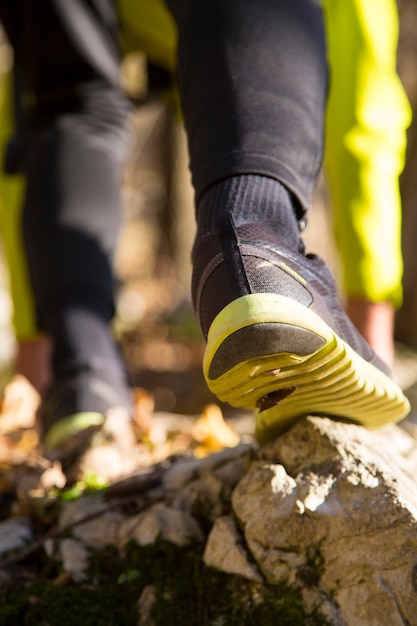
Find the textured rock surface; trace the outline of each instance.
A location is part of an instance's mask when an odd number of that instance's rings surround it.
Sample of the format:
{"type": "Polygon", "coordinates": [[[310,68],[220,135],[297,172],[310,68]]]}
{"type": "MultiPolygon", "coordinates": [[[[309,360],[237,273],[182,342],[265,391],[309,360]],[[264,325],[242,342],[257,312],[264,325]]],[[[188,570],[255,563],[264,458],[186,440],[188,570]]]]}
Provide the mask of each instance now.
{"type": "MultiPolygon", "coordinates": [[[[63,570],[76,580],[88,577],[88,561],[93,553],[112,545],[122,553],[129,540],[145,546],[163,539],[180,548],[197,543],[203,550],[205,564],[231,575],[241,576],[258,590],[262,584],[296,586],[308,611],[318,608],[332,626],[417,626],[417,485],[415,479],[417,467],[417,429],[409,422],[371,432],[357,426],[317,417],[307,417],[271,443],[259,448],[251,441],[201,459],[185,458],[175,461],[167,468],[150,468],[100,495],[83,497],[62,504],[57,535],[44,542],[45,553],[62,563],[63,570]],[[134,509],[126,509],[113,497],[129,492],[134,509]]],[[[3,554],[31,542],[33,535],[29,518],[0,523],[3,554]]],[[[141,614],[148,615],[154,595],[151,586],[140,600],[141,614]]]]}
{"type": "Polygon", "coordinates": [[[410,452],[416,444],[395,426],[372,434],[359,427],[310,417],[260,451],[259,456],[233,492],[233,508],[249,551],[267,580],[274,582],[287,580],[318,589],[336,603],[345,622],[357,626],[409,624],[417,624],[417,486],[405,470],[407,465],[397,448],[410,452]]]}

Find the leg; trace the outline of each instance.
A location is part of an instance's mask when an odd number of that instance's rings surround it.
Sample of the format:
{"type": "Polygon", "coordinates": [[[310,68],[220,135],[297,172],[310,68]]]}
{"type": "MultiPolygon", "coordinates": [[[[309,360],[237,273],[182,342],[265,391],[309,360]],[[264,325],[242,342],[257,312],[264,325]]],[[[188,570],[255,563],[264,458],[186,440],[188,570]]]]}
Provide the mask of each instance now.
{"type": "Polygon", "coordinates": [[[326,170],[332,195],[336,239],[341,258],[348,312],[359,329],[380,356],[390,364],[393,357],[393,324],[395,309],[402,303],[401,202],[399,188],[399,176],[404,166],[407,128],[411,120],[411,110],[396,70],[396,55],[398,35],[398,15],[394,1],[349,0],[345,2],[324,1],[331,74],[329,103],[327,113],[326,170]]]}
{"type": "Polygon", "coordinates": [[[10,10],[4,20],[15,54],[16,69],[21,73],[24,93],[32,96],[33,106],[25,113],[24,143],[19,166],[27,182],[23,210],[23,229],[38,324],[51,336],[53,343],[53,384],[43,405],[42,414],[48,437],[57,424],[70,417],[82,422],[87,415],[94,425],[102,424],[105,410],[117,404],[130,408],[130,398],[123,366],[108,328],[114,311],[112,258],[120,221],[118,169],[125,151],[125,124],[128,106],[119,88],[117,30],[109,12],[95,13],[82,1],[74,3],[69,13],[66,3],[52,0],[37,6],[23,0],[19,3],[5,3],[10,10]],[[46,42],[44,35],[46,26],[54,36],[46,42]]]}
{"type": "Polygon", "coordinates": [[[179,30],[178,75],[189,145],[191,170],[196,191],[198,232],[194,248],[193,300],[207,343],[204,365],[206,379],[213,392],[229,404],[256,409],[258,435],[262,440],[305,413],[331,414],[371,426],[402,418],[408,411],[408,403],[399,388],[390,380],[388,370],[353,327],[338,300],[334,282],[323,262],[316,256],[304,254],[297,226],[305,217],[321,163],[327,82],[326,56],[322,17],[317,3],[309,0],[276,2],[272,0],[231,2],[204,1],[197,4],[186,0],[173,0],[169,2],[179,30]]]}
{"type": "MultiPolygon", "coordinates": [[[[50,365],[50,346],[47,336],[39,331],[28,273],[27,261],[24,248],[21,227],[21,217],[24,192],[24,180],[22,176],[7,174],[4,170],[6,165],[4,150],[0,175],[0,197],[1,201],[0,214],[1,233],[7,265],[13,309],[12,321],[16,339],[16,352],[14,366],[16,372],[25,376],[29,381],[40,393],[44,392],[51,380],[50,365]]],[[[16,132],[16,123],[14,114],[13,93],[13,77],[11,71],[1,84],[0,119],[0,144],[5,147],[16,132]]]]}
{"type": "Polygon", "coordinates": [[[394,331],[395,309],[394,305],[388,301],[374,302],[370,299],[366,298],[362,299],[351,296],[346,297],[346,310],[350,318],[357,328],[379,356],[391,367],[394,360],[394,331]]]}

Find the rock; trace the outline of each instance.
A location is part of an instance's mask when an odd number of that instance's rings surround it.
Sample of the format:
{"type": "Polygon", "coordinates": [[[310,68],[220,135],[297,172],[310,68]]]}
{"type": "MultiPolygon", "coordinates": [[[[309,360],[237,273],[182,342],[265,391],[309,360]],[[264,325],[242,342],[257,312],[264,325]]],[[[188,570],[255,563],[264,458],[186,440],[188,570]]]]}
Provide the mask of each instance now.
{"type": "Polygon", "coordinates": [[[392,436],[383,431],[370,432],[355,425],[338,423],[325,418],[310,417],[297,424],[274,442],[261,449],[258,458],[236,487],[232,498],[233,508],[250,554],[267,580],[273,583],[284,581],[313,589],[338,605],[340,614],[346,624],[357,626],[417,624],[417,569],[415,557],[417,550],[417,486],[405,470],[405,460],[392,444],[392,436]]]}
{"type": "Polygon", "coordinates": [[[148,585],[144,587],[137,604],[138,612],[138,626],[156,626],[155,621],[152,616],[153,611],[157,600],[156,597],[155,587],[152,585],[148,585]]]}
{"type": "Polygon", "coordinates": [[[182,547],[194,542],[200,542],[205,538],[197,522],[189,515],[182,511],[176,510],[161,503],[162,504],[155,504],[143,513],[126,519],[121,523],[118,540],[119,547],[123,548],[129,540],[135,540],[139,545],[143,546],[151,544],[161,539],[182,547]]]}
{"type": "Polygon", "coordinates": [[[30,519],[24,516],[20,516],[1,522],[0,525],[0,555],[3,555],[23,547],[33,540],[33,532],[30,519]]]}
{"type": "Polygon", "coordinates": [[[79,582],[85,580],[87,577],[89,560],[89,553],[82,542],[71,538],[65,538],[60,542],[59,547],[60,555],[62,559],[62,566],[64,571],[69,574],[74,581],[79,582]]]}
{"type": "MultiPolygon", "coordinates": [[[[308,616],[317,610],[331,626],[417,626],[417,445],[415,429],[390,425],[372,432],[357,426],[315,416],[300,421],[274,441],[260,448],[251,442],[199,459],[173,460],[171,466],[147,470],[147,480],[130,479],[127,493],[140,503],[140,513],[122,505],[125,500],[106,500],[101,496],[85,496],[63,505],[59,523],[60,533],[71,536],[71,541],[58,537],[45,547],[52,558],[59,558],[73,578],[82,581],[89,551],[112,545],[121,552],[131,539],[144,546],[163,540],[182,548],[196,542],[204,547],[204,561],[207,566],[244,578],[256,597],[262,598],[261,589],[276,592],[285,603],[285,590],[295,590],[308,616]],[[78,570],[72,561],[78,553],[78,570]]],[[[146,587],[138,603],[139,624],[152,625],[151,609],[155,600],[155,589],[146,587]]],[[[15,521],[19,541],[12,546],[6,538],[8,551],[28,540],[29,524],[15,521]]]]}
{"type": "Polygon", "coordinates": [[[112,545],[117,545],[118,541],[120,527],[123,517],[119,512],[108,510],[108,504],[102,500],[100,496],[89,496],[65,503],[62,510],[59,521],[59,525],[60,529],[69,528],[73,537],[81,541],[88,547],[97,550],[112,545]]]}
{"type": "Polygon", "coordinates": [[[223,514],[224,505],[223,502],[228,495],[230,500],[231,491],[229,489],[225,494],[225,487],[223,482],[210,473],[202,477],[190,482],[185,488],[179,491],[178,495],[173,498],[172,507],[183,511],[199,520],[210,523],[210,525],[215,522],[216,518],[223,514]]]}
{"type": "MultiPolygon", "coordinates": [[[[246,464],[250,457],[254,448],[252,444],[243,443],[233,448],[227,448],[222,451],[200,459],[188,459],[174,464],[166,473],[163,480],[163,485],[166,491],[174,491],[179,489],[195,478],[210,472],[216,473],[228,470],[230,473],[230,463],[237,462],[239,463],[238,467],[242,467],[241,463],[246,464]]],[[[235,476],[235,480],[239,477],[235,476]]]]}
{"type": "Polygon", "coordinates": [[[242,545],[242,539],[232,517],[224,516],[217,519],[212,529],[207,542],[203,558],[206,565],[210,566],[228,573],[239,575],[256,582],[262,582],[263,578],[255,565],[249,562],[247,554],[242,545]]]}

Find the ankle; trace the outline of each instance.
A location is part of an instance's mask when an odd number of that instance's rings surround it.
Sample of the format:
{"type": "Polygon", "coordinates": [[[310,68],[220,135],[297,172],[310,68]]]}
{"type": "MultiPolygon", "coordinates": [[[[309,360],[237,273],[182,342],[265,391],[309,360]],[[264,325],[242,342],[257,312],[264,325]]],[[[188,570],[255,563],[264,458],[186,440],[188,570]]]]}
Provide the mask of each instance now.
{"type": "Polygon", "coordinates": [[[204,193],[199,202],[197,212],[198,238],[213,230],[218,220],[226,213],[230,213],[237,227],[247,223],[257,223],[265,226],[272,230],[293,249],[298,249],[300,240],[300,232],[299,211],[295,200],[291,193],[278,180],[265,176],[249,174],[230,177],[215,184],[204,193]]]}
{"type": "Polygon", "coordinates": [[[392,367],[394,358],[394,328],[395,308],[390,302],[372,302],[365,299],[353,297],[348,297],[346,303],[346,310],[350,318],[358,330],[371,346],[376,354],[385,361],[386,364],[392,367]]]}

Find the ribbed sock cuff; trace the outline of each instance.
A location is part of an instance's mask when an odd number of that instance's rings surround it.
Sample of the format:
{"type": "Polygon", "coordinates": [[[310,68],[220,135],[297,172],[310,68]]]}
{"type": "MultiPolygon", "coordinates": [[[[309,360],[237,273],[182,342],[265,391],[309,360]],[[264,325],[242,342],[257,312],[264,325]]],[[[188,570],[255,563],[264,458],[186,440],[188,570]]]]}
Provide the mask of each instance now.
{"type": "Polygon", "coordinates": [[[264,176],[250,174],[231,177],[217,183],[208,189],[200,199],[197,209],[198,238],[214,229],[216,223],[219,217],[229,211],[232,215],[236,226],[252,222],[263,224],[275,232],[292,248],[300,249],[300,231],[295,200],[288,190],[277,180],[264,176]]]}

